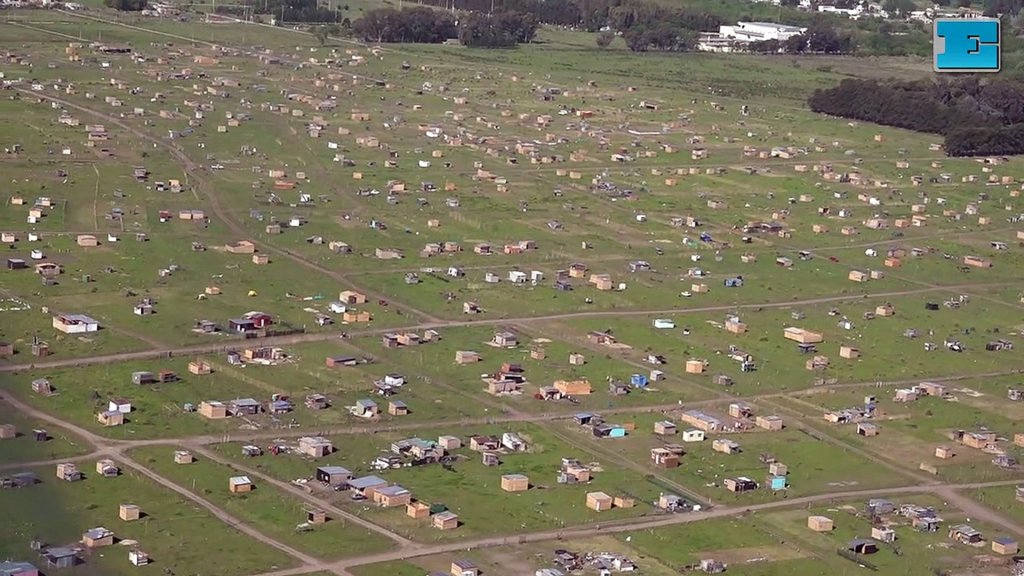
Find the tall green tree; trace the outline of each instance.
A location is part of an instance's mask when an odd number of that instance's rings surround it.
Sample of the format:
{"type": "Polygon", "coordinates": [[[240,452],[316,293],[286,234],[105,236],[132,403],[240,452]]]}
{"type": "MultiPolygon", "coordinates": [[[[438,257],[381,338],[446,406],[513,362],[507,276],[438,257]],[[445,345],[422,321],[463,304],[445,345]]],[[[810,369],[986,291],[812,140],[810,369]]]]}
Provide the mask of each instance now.
{"type": "Polygon", "coordinates": [[[912,0],[885,0],[882,8],[891,14],[895,14],[902,17],[917,9],[916,3],[912,0]]]}
{"type": "Polygon", "coordinates": [[[143,11],[148,5],[147,0],[104,0],[104,5],[119,11],[143,11]]]}

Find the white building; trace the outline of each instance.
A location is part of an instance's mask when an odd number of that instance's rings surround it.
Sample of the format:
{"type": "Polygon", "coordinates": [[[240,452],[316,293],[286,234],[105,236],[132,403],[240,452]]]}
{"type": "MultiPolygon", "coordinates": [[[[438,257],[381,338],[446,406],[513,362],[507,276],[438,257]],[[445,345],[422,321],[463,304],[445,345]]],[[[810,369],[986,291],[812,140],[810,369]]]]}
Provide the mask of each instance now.
{"type": "Polygon", "coordinates": [[[720,37],[740,42],[756,42],[772,40],[783,41],[806,32],[807,28],[764,22],[739,22],[735,25],[729,26],[725,25],[721,26],[719,32],[720,37]]]}
{"type": "Polygon", "coordinates": [[[840,15],[856,19],[860,18],[864,14],[864,10],[859,3],[852,8],[846,9],[828,5],[818,5],[818,11],[824,13],[840,15]]]}
{"type": "Polygon", "coordinates": [[[806,28],[763,22],[739,22],[734,26],[721,25],[718,33],[702,33],[698,40],[697,47],[699,51],[724,53],[735,52],[745,52],[750,43],[772,40],[783,42],[794,36],[804,33],[806,28]]]}
{"type": "Polygon", "coordinates": [[[80,314],[70,314],[66,315],[58,315],[53,317],[52,322],[53,328],[68,334],[73,334],[95,332],[99,330],[99,322],[91,317],[80,314]]]}

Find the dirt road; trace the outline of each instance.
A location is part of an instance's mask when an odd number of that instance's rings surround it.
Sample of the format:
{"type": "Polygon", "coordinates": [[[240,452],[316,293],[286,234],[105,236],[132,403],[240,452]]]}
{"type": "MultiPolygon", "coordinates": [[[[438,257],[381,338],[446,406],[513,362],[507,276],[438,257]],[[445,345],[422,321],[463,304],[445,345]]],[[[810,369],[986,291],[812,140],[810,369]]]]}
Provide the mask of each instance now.
{"type": "MultiPolygon", "coordinates": [[[[229,434],[135,440],[128,441],[104,438],[52,416],[17,399],[8,392],[0,390],[0,400],[8,402],[23,414],[52,423],[56,426],[75,432],[94,445],[98,442],[103,445],[115,445],[121,450],[146,446],[169,445],[209,445],[227,442],[254,442],[279,438],[291,438],[310,435],[313,430],[309,428],[270,430],[263,431],[239,430],[229,434]]],[[[460,428],[518,422],[547,422],[571,419],[572,412],[546,412],[542,413],[521,413],[468,418],[443,422],[447,427],[460,428]]],[[[363,425],[344,425],[316,427],[314,433],[325,436],[360,435],[419,430],[426,426],[422,421],[402,424],[363,425]]],[[[600,411],[603,416],[638,414],[665,413],[679,409],[721,404],[722,399],[713,399],[687,402],[682,405],[675,403],[611,408],[600,411]]],[[[913,385],[919,383],[921,379],[910,379],[876,382],[851,382],[820,386],[812,390],[819,391],[872,386],[889,387],[913,385]]],[[[947,384],[958,381],[979,378],[992,378],[1020,373],[1018,370],[928,378],[931,382],[947,384]]],[[[788,397],[786,392],[770,392],[742,397],[748,402],[788,397]]]]}
{"type": "Polygon", "coordinates": [[[98,457],[95,452],[87,454],[53,459],[11,463],[4,463],[0,464],[0,471],[11,470],[25,470],[31,468],[54,466],[57,464],[66,462],[75,463],[90,460],[94,460],[98,457]]]}
{"type": "MultiPolygon", "coordinates": [[[[1019,535],[1024,533],[1024,524],[1008,518],[1004,515],[956,491],[957,487],[943,486],[936,489],[935,494],[943,499],[949,504],[963,511],[972,522],[979,522],[998,527],[1019,535]]],[[[983,488],[989,485],[978,485],[966,486],[960,489],[970,489],[983,488]]],[[[1019,481],[1014,483],[1019,484],[1019,481]]]]}
{"type": "MultiPolygon", "coordinates": [[[[402,327],[376,328],[347,331],[350,337],[377,335],[389,332],[484,326],[500,326],[589,318],[693,314],[751,309],[768,309],[854,301],[860,299],[878,299],[923,294],[940,291],[957,292],[968,291],[972,288],[1003,286],[1011,283],[969,284],[941,287],[928,287],[910,290],[851,295],[834,296],[771,302],[706,306],[702,307],[592,311],[547,315],[466,320],[435,320],[402,327]]],[[[0,372],[17,372],[32,369],[56,368],[92,365],[172,356],[195,355],[224,352],[242,346],[279,346],[310,342],[325,341],[340,337],[340,332],[321,332],[263,338],[224,340],[208,344],[107,355],[94,357],[61,359],[29,364],[12,364],[0,365],[0,372]]]]}

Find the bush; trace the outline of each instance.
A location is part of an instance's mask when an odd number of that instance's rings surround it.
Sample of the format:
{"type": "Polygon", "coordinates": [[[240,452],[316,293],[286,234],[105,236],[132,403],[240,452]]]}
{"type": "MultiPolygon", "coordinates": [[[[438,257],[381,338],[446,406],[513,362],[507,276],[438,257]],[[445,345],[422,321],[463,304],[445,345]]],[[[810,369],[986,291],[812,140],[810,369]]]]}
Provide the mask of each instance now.
{"type": "Polygon", "coordinates": [[[473,47],[496,48],[512,47],[518,44],[532,41],[535,36],[539,22],[532,14],[512,12],[505,12],[492,15],[480,13],[471,13],[462,18],[459,28],[459,40],[463,45],[473,47]]]}
{"type": "Polygon", "coordinates": [[[147,6],[147,0],[104,0],[104,5],[119,11],[143,11],[147,6]]]}
{"type": "Polygon", "coordinates": [[[339,21],[339,13],[324,7],[319,7],[316,0],[242,0],[239,2],[226,5],[217,5],[215,10],[218,13],[243,15],[250,8],[255,14],[265,14],[275,16],[279,22],[330,23],[339,21]]]}
{"type": "Polygon", "coordinates": [[[352,32],[366,42],[389,43],[407,42],[412,43],[441,43],[456,36],[455,19],[448,13],[424,7],[416,7],[400,10],[385,8],[371,10],[352,23],[352,32]]]}
{"type": "Polygon", "coordinates": [[[976,75],[948,80],[885,83],[871,80],[844,80],[834,88],[816,91],[807,102],[815,112],[944,136],[946,154],[950,156],[1013,155],[1024,153],[1024,83],[1014,79],[979,79],[976,75]]]}

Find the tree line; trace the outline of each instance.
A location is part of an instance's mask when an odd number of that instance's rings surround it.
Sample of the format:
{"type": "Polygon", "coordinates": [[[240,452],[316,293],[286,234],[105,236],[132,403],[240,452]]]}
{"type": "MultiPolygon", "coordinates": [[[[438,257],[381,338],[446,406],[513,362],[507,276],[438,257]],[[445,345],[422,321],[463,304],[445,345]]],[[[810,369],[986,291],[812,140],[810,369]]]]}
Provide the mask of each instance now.
{"type": "Polygon", "coordinates": [[[120,11],[141,11],[147,8],[148,5],[147,0],[103,0],[103,4],[108,7],[120,11]]]}
{"type": "Polygon", "coordinates": [[[1024,82],[1012,78],[982,79],[976,75],[961,78],[888,83],[872,80],[848,79],[833,88],[815,91],[807,102],[814,112],[945,136],[945,154],[955,157],[994,155],[1014,155],[1024,153],[1024,82]]]}
{"type": "MultiPolygon", "coordinates": [[[[461,29],[459,35],[468,39],[467,45],[511,45],[515,32],[495,32],[516,28],[505,23],[484,20],[475,14],[517,14],[528,21],[527,32],[535,23],[572,27],[600,33],[596,38],[598,46],[606,47],[618,33],[632,51],[685,51],[695,49],[700,32],[717,32],[720,26],[734,21],[710,9],[676,6],[655,0],[419,0],[425,5],[474,13],[469,28],[461,29]]],[[[838,31],[830,25],[816,20],[808,33],[788,42],[766,42],[756,48],[764,53],[850,53],[857,46],[851,34],[838,31]]]]}
{"type": "Polygon", "coordinates": [[[1024,6],[1024,0],[985,0],[983,5],[984,7],[984,15],[992,17],[1001,15],[1011,18],[1016,17],[1024,6]]]}
{"type": "Polygon", "coordinates": [[[368,11],[360,18],[352,22],[352,33],[366,42],[381,43],[441,43],[456,36],[457,32],[454,18],[448,13],[425,7],[414,7],[401,10],[390,8],[375,9],[368,11]]]}
{"type": "Polygon", "coordinates": [[[514,46],[518,44],[531,42],[535,37],[539,22],[535,16],[529,13],[511,12],[504,12],[493,14],[474,12],[462,17],[459,23],[458,37],[461,44],[472,47],[498,48],[514,46]]]}
{"type": "MultiPolygon", "coordinates": [[[[458,19],[448,12],[421,6],[403,9],[382,8],[369,11],[350,24],[352,33],[363,41],[378,43],[440,43],[457,37],[463,45],[474,47],[509,47],[532,41],[543,18],[533,11],[547,2],[565,3],[570,0],[504,0],[528,11],[471,12],[462,14],[458,19]]],[[[629,48],[636,52],[659,51],[687,51],[696,48],[700,32],[716,31],[725,21],[714,14],[692,9],[668,6],[648,0],[632,0],[625,3],[607,7],[605,29],[596,36],[597,46],[606,47],[614,38],[613,30],[619,31],[629,48]]],[[[811,25],[806,32],[784,42],[772,41],[756,43],[753,50],[764,53],[848,53],[856,48],[852,36],[819,22],[811,25]]]]}
{"type": "Polygon", "coordinates": [[[228,6],[220,5],[216,6],[215,11],[222,14],[242,15],[250,13],[273,16],[280,22],[315,23],[337,23],[340,19],[339,13],[324,7],[319,6],[317,0],[242,0],[228,6]]]}
{"type": "Polygon", "coordinates": [[[716,30],[724,21],[716,14],[699,9],[670,7],[653,0],[419,0],[422,4],[454,11],[491,14],[514,13],[531,15],[538,23],[578,28],[593,32],[608,28],[623,32],[635,26],[652,27],[657,24],[666,23],[691,30],[716,30]]]}
{"type": "Polygon", "coordinates": [[[378,43],[440,43],[457,38],[466,46],[494,48],[509,47],[533,41],[540,21],[531,13],[511,12],[501,12],[490,14],[475,12],[462,15],[458,21],[447,12],[425,7],[414,7],[401,10],[389,8],[376,9],[366,12],[364,16],[352,22],[352,32],[364,41],[378,43]]]}

